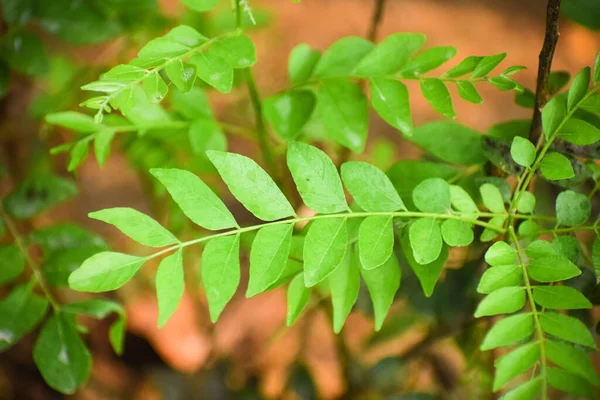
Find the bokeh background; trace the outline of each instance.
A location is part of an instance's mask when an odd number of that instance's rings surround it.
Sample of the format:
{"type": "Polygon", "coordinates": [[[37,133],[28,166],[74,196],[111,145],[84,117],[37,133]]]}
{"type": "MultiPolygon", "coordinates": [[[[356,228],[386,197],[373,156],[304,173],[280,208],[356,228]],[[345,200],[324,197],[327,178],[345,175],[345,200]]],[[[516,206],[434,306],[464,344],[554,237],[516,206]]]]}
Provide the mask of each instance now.
{"type": "MultiPolygon", "coordinates": [[[[86,339],[94,358],[91,380],[74,398],[83,399],[256,399],[260,398],[477,399],[493,398],[485,389],[491,378],[481,367],[492,360],[476,352],[474,345],[486,327],[473,325],[467,331],[456,329],[473,305],[459,294],[468,289],[473,273],[468,267],[448,273],[440,292],[459,295],[427,300],[407,289],[410,299],[395,303],[383,331],[374,336],[368,303],[362,295],[339,337],[332,333],[328,313],[329,303],[316,302],[292,328],[285,328],[285,289],[279,289],[248,300],[238,293],[215,326],[210,323],[205,300],[196,278],[200,254],[186,258],[187,289],[178,310],[163,329],[156,328],[157,306],[153,285],[155,265],[146,265],[134,280],[112,296],[124,304],[129,317],[124,357],[114,356],[106,337],[110,321],[89,321],[91,329],[86,339]]],[[[42,117],[47,112],[74,109],[86,95],[77,88],[116,64],[128,61],[145,42],[183,21],[203,32],[216,32],[232,23],[228,7],[203,16],[192,13],[176,0],[160,0],[156,9],[137,14],[129,21],[132,29],[96,44],[70,44],[34,25],[31,29],[41,37],[50,52],[50,70],[37,78],[13,72],[7,93],[0,102],[0,155],[3,166],[0,193],[4,195],[22,180],[35,162],[50,164],[59,176],[72,178],[79,186],[79,195],[18,227],[28,232],[62,221],[75,222],[99,234],[116,250],[139,255],[146,251],[107,225],[89,220],[86,213],[107,207],[130,206],[170,223],[177,224],[164,197],[157,197],[143,167],[154,147],[137,148],[123,139],[124,146],[115,146],[103,169],[91,157],[73,174],[66,173],[66,156],[47,157],[47,148],[72,140],[72,134],[46,125],[42,117]]],[[[457,61],[469,55],[509,53],[503,65],[523,65],[528,68],[515,77],[525,87],[534,88],[538,57],[544,36],[545,0],[388,0],[377,38],[401,31],[426,33],[427,47],[447,45],[458,47],[457,61]]],[[[304,0],[298,4],[288,0],[252,0],[252,5],[259,24],[248,32],[257,45],[258,61],[255,70],[260,91],[265,97],[287,86],[287,57],[292,48],[303,41],[322,51],[344,35],[365,36],[370,28],[375,0],[304,0]]],[[[32,336],[0,355],[0,399],[46,399],[63,398],[45,385],[31,358],[32,336]]],[[[515,105],[513,92],[500,92],[490,86],[480,87],[484,103],[476,105],[456,100],[457,121],[483,132],[500,121],[530,117],[530,110],[515,105]]],[[[560,24],[560,38],[552,67],[574,73],[591,63],[600,46],[600,33],[562,17],[560,24]]],[[[420,158],[420,151],[372,113],[366,157],[377,156],[384,167],[399,159],[420,158]]],[[[246,90],[238,88],[230,95],[211,94],[211,102],[218,119],[252,127],[252,114],[246,90]]],[[[415,125],[439,119],[415,86],[409,87],[415,125]]],[[[229,137],[229,150],[256,156],[256,143],[237,137],[229,137]]],[[[247,270],[247,257],[242,257],[243,277],[247,270]]]]}

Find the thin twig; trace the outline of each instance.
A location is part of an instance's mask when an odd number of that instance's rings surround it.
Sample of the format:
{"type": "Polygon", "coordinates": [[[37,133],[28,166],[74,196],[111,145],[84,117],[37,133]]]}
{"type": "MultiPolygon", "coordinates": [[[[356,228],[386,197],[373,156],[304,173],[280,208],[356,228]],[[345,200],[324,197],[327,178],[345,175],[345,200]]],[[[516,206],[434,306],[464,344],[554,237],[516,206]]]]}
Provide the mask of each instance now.
{"type": "Polygon", "coordinates": [[[372,16],[371,23],[367,37],[371,41],[376,41],[379,27],[383,18],[384,11],[386,0],[375,0],[375,8],[372,16]]]}
{"type": "Polygon", "coordinates": [[[534,143],[539,142],[542,132],[542,127],[541,110],[547,103],[549,94],[547,90],[549,77],[551,70],[552,62],[559,36],[559,21],[561,0],[548,0],[545,36],[543,46],[539,56],[539,63],[536,90],[536,97],[534,111],[529,139],[534,143]]]}
{"type": "Polygon", "coordinates": [[[44,278],[40,268],[30,255],[28,248],[11,218],[5,211],[3,207],[2,201],[0,198],[0,215],[13,238],[17,247],[22,254],[30,268],[34,277],[37,281],[45,296],[55,311],[59,310],[59,304],[54,297],[47,283],[44,278]]]}

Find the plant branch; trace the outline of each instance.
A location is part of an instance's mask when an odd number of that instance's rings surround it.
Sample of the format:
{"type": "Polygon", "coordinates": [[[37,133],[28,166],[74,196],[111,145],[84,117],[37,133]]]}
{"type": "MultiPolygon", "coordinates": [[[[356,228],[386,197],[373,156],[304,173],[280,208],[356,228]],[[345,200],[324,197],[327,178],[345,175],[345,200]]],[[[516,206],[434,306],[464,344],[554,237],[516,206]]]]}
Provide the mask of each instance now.
{"type": "Polygon", "coordinates": [[[545,35],[542,49],[539,55],[539,61],[535,100],[535,104],[529,138],[531,142],[536,143],[541,139],[542,127],[541,111],[549,99],[547,90],[549,77],[551,70],[552,62],[559,36],[559,21],[561,0],[548,0],[547,10],[545,35]]]}
{"type": "Polygon", "coordinates": [[[368,34],[367,37],[370,41],[375,42],[377,38],[377,35],[379,27],[383,18],[384,11],[386,2],[386,0],[375,0],[375,8],[372,16],[368,34]]]}
{"type": "Polygon", "coordinates": [[[258,136],[258,140],[265,163],[271,175],[277,177],[278,175],[276,170],[272,153],[268,141],[268,136],[262,108],[262,104],[251,68],[245,69],[246,75],[246,81],[249,92],[252,105],[254,109],[256,121],[256,128],[258,136]]]}
{"type": "Polygon", "coordinates": [[[19,250],[22,254],[32,272],[33,276],[37,281],[45,296],[48,300],[55,311],[59,310],[59,304],[54,297],[44,278],[38,265],[33,259],[30,254],[27,247],[16,226],[9,215],[4,210],[2,201],[0,201],[0,215],[4,221],[19,250]]]}

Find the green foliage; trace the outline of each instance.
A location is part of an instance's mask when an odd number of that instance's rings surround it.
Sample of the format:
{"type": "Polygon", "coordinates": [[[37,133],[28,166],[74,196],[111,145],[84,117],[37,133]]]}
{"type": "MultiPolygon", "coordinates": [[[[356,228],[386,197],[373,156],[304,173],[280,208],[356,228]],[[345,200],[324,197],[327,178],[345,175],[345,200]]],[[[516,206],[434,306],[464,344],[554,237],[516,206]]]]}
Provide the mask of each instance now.
{"type": "MultiPolygon", "coordinates": [[[[597,145],[600,140],[600,53],[593,68],[580,70],[566,90],[571,75],[558,71],[549,75],[547,93],[551,98],[541,112],[542,138],[534,144],[530,120],[507,121],[493,126],[486,135],[461,124],[445,120],[414,126],[408,81],[418,81],[423,98],[443,117],[454,119],[453,85],[463,100],[477,104],[483,101],[477,88],[486,82],[501,91],[515,91],[517,104],[533,109],[536,96],[511,77],[525,67],[510,66],[494,74],[507,55],[469,56],[447,68],[458,51],[452,46],[427,47],[423,33],[394,33],[377,43],[353,36],[340,39],[322,53],[303,43],[292,49],[287,66],[290,86],[261,101],[250,69],[257,61],[255,45],[243,32],[244,18],[255,23],[248,0],[232,2],[237,29],[207,37],[189,25],[180,25],[143,45],[133,61],[114,67],[81,89],[99,93],[80,104],[96,112],[95,117],[73,111],[48,113],[46,123],[77,133],[73,142],[53,148],[52,153],[69,152],[68,171],[74,171],[87,160],[91,145],[100,166],[106,162],[114,142],[122,145],[137,168],[153,175],[150,185],[155,193],[168,193],[177,207],[164,200],[183,226],[186,218],[208,232],[184,241],[177,238],[179,231],[131,208],[110,208],[90,213],[89,217],[112,225],[138,244],[155,249],[138,256],[113,252],[95,235],[73,225],[56,225],[21,237],[9,219],[28,219],[71,198],[77,192],[73,182],[51,174],[44,166],[35,169],[2,202],[2,215],[15,242],[0,246],[0,284],[10,286],[0,304],[0,352],[40,327],[32,356],[49,386],[70,395],[85,383],[91,371],[91,358],[76,318],[82,315],[99,319],[117,313],[108,335],[115,352],[122,354],[126,314],[119,304],[99,298],[61,305],[52,294],[61,285],[82,292],[104,292],[119,289],[149,260],[161,259],[155,276],[159,327],[166,325],[185,292],[183,248],[203,244],[200,272],[212,322],[216,321],[239,289],[249,248],[248,298],[287,284],[287,325],[292,325],[306,309],[331,297],[334,333],[340,333],[351,311],[366,308],[385,337],[385,320],[397,295],[406,299],[407,308],[429,309],[433,317],[420,319],[421,323],[454,328],[474,309],[474,318],[494,317],[483,341],[470,330],[468,347],[484,350],[512,347],[496,360],[491,391],[507,390],[504,399],[547,399],[549,387],[591,398],[600,382],[588,353],[596,349],[589,311],[597,301],[597,273],[600,269],[600,239],[596,238],[590,250],[574,236],[577,231],[599,231],[591,200],[598,189],[597,145]],[[342,147],[355,153],[382,154],[367,146],[371,105],[380,117],[425,152],[426,160],[401,160],[388,169],[394,155],[372,163],[342,151],[332,160],[328,153],[342,147]],[[207,92],[229,93],[241,83],[248,87],[255,116],[256,130],[219,122],[212,111],[207,92]],[[241,227],[230,210],[240,206],[224,202],[197,172],[216,173],[240,205],[260,221],[241,227]],[[227,151],[228,134],[257,140],[264,159],[265,170],[254,159],[227,151]],[[543,183],[530,192],[532,180],[538,176],[563,189],[554,199],[543,183]],[[39,265],[29,257],[29,245],[41,248],[39,265]],[[463,257],[450,256],[450,247],[467,247],[463,257]],[[477,282],[476,272],[482,256],[488,266],[477,282]],[[324,151],[302,141],[322,139],[324,151]],[[282,145],[273,148],[270,128],[282,145]],[[535,212],[555,208],[555,215],[539,215],[535,212]],[[457,272],[448,267],[449,261],[461,263],[457,272]],[[471,300],[475,291],[482,295],[476,306],[471,300]],[[593,180],[594,190],[587,195],[587,182],[593,180]],[[175,169],[183,159],[190,167],[175,169]],[[285,159],[290,173],[280,171],[285,159]],[[373,308],[364,305],[367,292],[373,308]],[[512,383],[523,373],[528,379],[512,383]],[[308,210],[296,207],[300,199],[308,210]]],[[[46,2],[3,0],[3,17],[12,27],[0,40],[0,95],[7,91],[9,68],[26,75],[45,75],[51,63],[44,46],[29,25],[50,31],[58,38],[77,44],[103,42],[131,27],[125,21],[149,16],[156,5],[153,0],[133,1],[46,2]]],[[[593,28],[594,6],[584,0],[563,1],[563,12],[593,28]]],[[[202,13],[217,7],[217,0],[181,0],[191,10],[202,13]]]]}

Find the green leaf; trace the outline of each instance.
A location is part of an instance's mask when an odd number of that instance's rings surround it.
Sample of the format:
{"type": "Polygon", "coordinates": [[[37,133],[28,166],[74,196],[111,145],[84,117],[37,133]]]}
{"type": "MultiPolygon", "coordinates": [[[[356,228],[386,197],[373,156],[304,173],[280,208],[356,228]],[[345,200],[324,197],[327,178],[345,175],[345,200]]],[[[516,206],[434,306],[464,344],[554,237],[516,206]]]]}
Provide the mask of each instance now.
{"type": "Polygon", "coordinates": [[[462,247],[467,246],[472,243],[474,236],[472,225],[466,222],[458,220],[448,219],[442,223],[441,228],[442,236],[445,242],[450,246],[462,247]]]}
{"type": "Polygon", "coordinates": [[[412,194],[413,201],[416,207],[421,211],[427,213],[439,213],[437,214],[447,213],[451,207],[451,198],[450,185],[444,180],[440,178],[429,178],[420,183],[414,190],[412,194]]]}
{"type": "Polygon", "coordinates": [[[182,55],[191,50],[191,48],[197,47],[209,40],[191,27],[186,25],[179,25],[171,30],[165,35],[152,40],[145,45],[138,53],[138,59],[143,63],[149,61],[151,64],[158,60],[169,58],[174,58],[182,55]]]}
{"type": "Polygon", "coordinates": [[[158,318],[158,328],[163,327],[177,308],[183,294],[185,285],[184,280],[184,276],[182,254],[182,250],[180,247],[176,252],[163,259],[159,265],[155,279],[159,313],[158,318]]]}
{"type": "Polygon", "coordinates": [[[220,57],[224,60],[233,68],[247,68],[253,66],[256,62],[256,50],[254,44],[250,38],[244,35],[237,35],[222,38],[218,40],[211,46],[210,51],[211,55],[220,57]]]}
{"type": "Polygon", "coordinates": [[[239,244],[240,240],[239,234],[232,236],[217,237],[208,242],[202,254],[201,273],[203,283],[208,301],[211,321],[216,322],[219,316],[236,291],[239,284],[240,278],[239,244]]]}
{"type": "Polygon", "coordinates": [[[481,133],[467,127],[451,121],[438,121],[419,126],[414,131],[413,136],[407,138],[443,161],[453,164],[462,165],[477,165],[487,162],[487,158],[482,150],[481,133]]]}
{"type": "Polygon", "coordinates": [[[519,83],[512,79],[501,75],[502,76],[492,77],[487,81],[501,91],[505,91],[514,90],[518,92],[523,92],[524,90],[519,84],[519,83]]]}
{"type": "Polygon", "coordinates": [[[214,119],[202,117],[191,122],[188,131],[188,136],[192,150],[195,154],[204,155],[206,151],[211,150],[225,151],[227,148],[227,139],[220,126],[214,119]]]}
{"type": "Polygon", "coordinates": [[[437,68],[452,58],[456,55],[457,49],[449,46],[441,46],[439,47],[434,47],[426,50],[420,53],[403,67],[400,72],[404,76],[417,76],[437,68]]]}
{"type": "Polygon", "coordinates": [[[218,1],[219,0],[181,0],[181,2],[192,9],[196,11],[203,12],[208,11],[215,7],[217,5],[218,1]]]}
{"type": "MultiPolygon", "coordinates": [[[[360,271],[370,294],[373,306],[375,317],[375,330],[379,332],[393,302],[396,294],[400,286],[401,276],[401,269],[395,256],[392,255],[381,265],[375,269],[366,269],[364,263],[360,271]]],[[[363,258],[362,252],[359,252],[361,259],[363,258]]]]}
{"type": "Polygon", "coordinates": [[[16,244],[0,247],[0,285],[8,283],[18,276],[23,272],[25,265],[25,257],[16,244]]]}
{"type": "Polygon", "coordinates": [[[151,169],[150,173],[158,179],[166,188],[185,215],[195,223],[204,228],[210,230],[219,230],[238,227],[234,218],[224,204],[202,180],[190,172],[178,169],[151,169]]]}
{"type": "Polygon", "coordinates": [[[423,265],[431,263],[439,258],[443,245],[441,230],[438,221],[432,218],[422,218],[418,219],[410,225],[409,232],[410,243],[416,262],[423,265]]]}
{"type": "Polygon", "coordinates": [[[29,21],[31,17],[35,15],[37,4],[37,0],[2,0],[3,13],[3,17],[6,22],[12,25],[23,25],[29,21]]]}
{"type": "Polygon", "coordinates": [[[402,82],[394,80],[381,78],[372,78],[369,80],[371,95],[371,104],[378,114],[388,123],[403,133],[409,136],[413,134],[413,123],[410,111],[409,93],[406,87],[402,82]]]}
{"type": "Polygon", "coordinates": [[[179,240],[152,218],[136,210],[129,208],[124,207],[120,208],[115,208],[105,209],[87,214],[90,218],[102,221],[113,225],[127,236],[143,245],[151,247],[161,247],[179,243],[179,240]]]}
{"type": "Polygon", "coordinates": [[[564,310],[573,309],[587,309],[592,308],[592,305],[588,299],[579,291],[573,288],[565,286],[539,286],[534,288],[533,294],[535,302],[544,308],[553,309],[560,309],[564,310]]]}
{"type": "Polygon", "coordinates": [[[493,315],[504,314],[509,314],[520,310],[524,307],[526,299],[525,291],[525,287],[504,287],[494,291],[485,297],[479,304],[474,314],[476,318],[493,315]]]}
{"type": "Polygon", "coordinates": [[[580,376],[584,378],[589,382],[598,386],[599,380],[595,368],[590,359],[589,355],[581,350],[570,345],[562,342],[550,340],[545,340],[545,346],[546,354],[550,361],[563,368],[569,372],[580,376]]]}
{"type": "Polygon", "coordinates": [[[305,286],[311,287],[328,277],[343,261],[348,245],[348,240],[347,223],[346,218],[337,218],[333,219],[322,219],[313,221],[310,225],[305,240],[303,253],[305,286]]]}
{"type": "Polygon", "coordinates": [[[33,349],[33,358],[44,379],[49,386],[58,391],[65,394],[72,394],[87,381],[91,371],[91,355],[76,330],[74,321],[63,314],[56,314],[47,320],[42,329],[33,349]]]}
{"type": "Polygon", "coordinates": [[[266,290],[279,279],[285,269],[290,250],[291,240],[293,228],[293,224],[266,226],[259,230],[252,244],[252,249],[250,255],[250,266],[248,288],[246,293],[246,297],[252,297],[266,290]]]}
{"type": "Polygon", "coordinates": [[[500,241],[493,244],[488,250],[485,255],[485,260],[489,265],[494,266],[498,266],[513,265],[516,261],[516,252],[507,242],[500,241]]]}
{"type": "Polygon", "coordinates": [[[90,133],[100,130],[103,126],[95,123],[93,118],[87,115],[77,112],[68,111],[64,112],[53,113],[46,115],[45,119],[47,123],[63,127],[77,132],[90,133]]]}
{"type": "Polygon", "coordinates": [[[559,255],[556,250],[551,243],[545,240],[537,240],[528,245],[526,249],[526,255],[532,260],[536,260],[541,259],[547,257],[557,256],[559,255]]]}
{"type": "Polygon", "coordinates": [[[109,15],[101,8],[90,2],[82,2],[74,3],[69,0],[55,0],[50,2],[46,1],[42,1],[38,2],[38,8],[36,13],[37,21],[42,28],[51,33],[60,39],[69,43],[80,44],[87,44],[98,43],[107,40],[116,36],[122,32],[123,28],[122,24],[116,16],[111,13],[109,15]]]}
{"type": "Polygon", "coordinates": [[[314,50],[305,42],[294,47],[290,54],[288,64],[288,71],[290,83],[294,85],[305,81],[310,78],[321,56],[319,50],[314,50]]]}
{"type": "Polygon", "coordinates": [[[264,103],[264,115],[274,129],[283,139],[290,140],[294,139],[309,120],[312,114],[316,104],[316,99],[313,92],[304,90],[295,90],[282,93],[269,98],[264,103]]]}
{"type": "Polygon", "coordinates": [[[600,140],[600,129],[597,127],[583,120],[575,118],[571,118],[566,121],[558,133],[558,136],[568,142],[581,146],[594,144],[600,140]]]}
{"type": "Polygon", "coordinates": [[[520,347],[501,357],[495,361],[496,374],[494,379],[493,390],[495,392],[501,389],[504,385],[517,376],[527,371],[539,360],[540,352],[540,345],[537,341],[520,347]]]}
{"type": "Polygon", "coordinates": [[[470,102],[475,104],[479,104],[483,102],[483,100],[476,88],[470,81],[462,80],[458,80],[456,83],[458,91],[459,96],[463,99],[470,102]]]}
{"type": "Polygon", "coordinates": [[[569,179],[575,176],[573,168],[568,158],[561,154],[556,152],[549,152],[543,159],[540,167],[542,173],[546,179],[551,180],[556,180],[569,179]]]}
{"type": "Polygon", "coordinates": [[[479,211],[475,203],[469,193],[461,187],[457,185],[450,185],[451,205],[457,210],[463,213],[471,213],[476,215],[479,211]]]}
{"type": "Polygon", "coordinates": [[[0,301],[0,353],[14,344],[38,325],[46,313],[49,304],[47,299],[35,295],[32,291],[31,285],[26,284],[15,287],[5,298],[0,301]]]}
{"type": "Polygon", "coordinates": [[[323,55],[316,65],[313,76],[318,77],[325,77],[349,75],[355,67],[374,47],[373,43],[365,39],[358,37],[352,36],[343,38],[334,43],[323,55]]]}
{"type": "Polygon", "coordinates": [[[409,235],[404,235],[401,241],[401,246],[405,257],[408,263],[417,276],[420,282],[424,292],[427,297],[430,297],[440,276],[442,270],[445,263],[448,258],[448,246],[443,245],[440,255],[437,259],[430,263],[425,265],[418,263],[415,259],[411,246],[409,235]]]}
{"type": "Polygon", "coordinates": [[[104,292],[118,289],[131,279],[146,260],[145,258],[114,252],[100,252],[84,261],[80,268],[73,272],[69,277],[68,283],[71,288],[75,290],[89,292],[104,292]]]}
{"type": "Polygon", "coordinates": [[[161,76],[158,72],[153,72],[155,73],[150,74],[142,81],[142,85],[145,93],[149,100],[153,103],[159,103],[167,95],[168,89],[166,84],[161,76]]]}
{"type": "Polygon", "coordinates": [[[494,55],[488,56],[484,56],[479,62],[473,72],[470,78],[479,78],[484,77],[490,73],[494,69],[503,61],[506,56],[506,52],[494,55]]]}
{"type": "Polygon", "coordinates": [[[494,217],[489,220],[487,224],[491,226],[485,228],[480,237],[480,241],[485,243],[495,239],[501,234],[498,230],[502,228],[507,218],[506,216],[497,216],[499,217],[494,217]],[[492,230],[492,227],[497,228],[492,230]]]}
{"type": "Polygon", "coordinates": [[[370,212],[391,212],[407,209],[388,177],[380,170],[376,167],[368,163],[359,161],[351,161],[343,164],[341,168],[342,179],[348,191],[353,197],[357,204],[364,210],[370,212]]]}
{"type": "Polygon", "coordinates": [[[170,81],[183,93],[188,93],[192,88],[196,79],[196,66],[193,64],[185,62],[181,60],[176,60],[166,65],[165,72],[170,81]]]}
{"type": "Polygon", "coordinates": [[[511,286],[521,285],[523,277],[521,267],[510,265],[498,266],[489,268],[486,270],[481,278],[477,288],[477,292],[483,294],[489,294],[499,289],[511,286]]]}
{"type": "Polygon", "coordinates": [[[265,221],[271,221],[296,215],[290,204],[281,191],[269,176],[256,162],[249,158],[238,154],[215,151],[208,151],[207,155],[236,199],[240,201],[248,210],[258,218],[265,221]]]}
{"type": "Polygon", "coordinates": [[[507,392],[502,398],[502,400],[532,400],[537,399],[541,392],[545,384],[544,380],[542,376],[538,376],[526,382],[507,392]]]}
{"type": "Polygon", "coordinates": [[[600,5],[594,0],[565,0],[561,5],[561,10],[563,14],[577,23],[594,30],[600,29],[600,5]]]}
{"type": "Polygon", "coordinates": [[[589,219],[591,212],[591,204],[589,200],[585,195],[568,190],[568,191],[561,192],[557,197],[556,202],[556,215],[558,224],[569,226],[578,226],[584,224],[589,219]]]}
{"type": "Polygon", "coordinates": [[[344,192],[339,175],[335,166],[329,157],[322,151],[315,147],[299,142],[292,141],[288,143],[287,164],[291,173],[299,193],[306,205],[311,209],[317,212],[326,214],[344,211],[348,209],[344,192]]]}
{"type": "Polygon", "coordinates": [[[522,192],[518,200],[517,207],[517,211],[525,214],[529,213],[533,213],[535,208],[536,203],[536,199],[534,194],[530,192],[522,192]]]}
{"type": "Polygon", "coordinates": [[[491,212],[498,213],[505,213],[504,201],[501,193],[499,189],[494,185],[489,183],[484,183],[480,188],[480,193],[484,204],[491,212]]]}
{"type": "Polygon", "coordinates": [[[369,53],[361,60],[355,71],[357,75],[368,77],[379,75],[393,74],[401,70],[407,63],[412,55],[418,51],[424,44],[426,40],[425,35],[412,33],[395,33],[387,37],[383,40],[369,53]]]}
{"type": "Polygon", "coordinates": [[[15,31],[15,32],[7,34],[0,39],[0,52],[4,61],[13,69],[18,71],[26,75],[32,75],[37,76],[45,74],[49,69],[49,61],[46,49],[42,41],[35,35],[31,33],[22,31],[15,31]]]}
{"type": "Polygon", "coordinates": [[[596,236],[596,237],[593,244],[592,253],[592,257],[594,268],[596,271],[600,270],[600,236],[596,236]]]}
{"type": "Polygon", "coordinates": [[[514,161],[518,164],[522,166],[529,167],[535,160],[536,153],[535,146],[528,140],[519,136],[515,136],[512,142],[511,149],[511,155],[514,161]]]}
{"type": "Polygon", "coordinates": [[[80,165],[84,162],[88,155],[89,147],[87,141],[80,141],[75,144],[71,152],[67,169],[70,172],[74,171],[80,165]]]}
{"type": "Polygon", "coordinates": [[[113,322],[109,330],[109,340],[113,349],[117,355],[122,355],[123,351],[125,331],[125,324],[126,316],[123,307],[119,304],[113,301],[105,299],[92,299],[89,300],[66,304],[61,307],[61,312],[68,313],[81,314],[98,319],[102,319],[114,312],[118,314],[118,319],[113,322]]]}
{"type": "Polygon", "coordinates": [[[556,255],[554,256],[548,256],[532,260],[527,268],[529,273],[532,278],[539,282],[556,282],[566,280],[581,275],[581,270],[576,265],[563,256],[556,255]]]}
{"type": "Polygon", "coordinates": [[[205,82],[222,93],[228,93],[231,91],[233,84],[233,69],[223,58],[211,54],[211,52],[203,52],[195,55],[190,58],[189,63],[194,64],[196,67],[197,76],[205,82]]]}
{"type": "Polygon", "coordinates": [[[333,140],[355,152],[362,152],[364,148],[368,131],[368,102],[366,97],[360,87],[348,81],[340,81],[330,80],[323,83],[319,86],[317,107],[325,128],[333,140]]]}
{"type": "Polygon", "coordinates": [[[291,326],[297,319],[309,302],[311,292],[309,288],[305,287],[303,274],[298,274],[290,283],[287,294],[287,304],[288,308],[286,320],[287,326],[291,326]]]}
{"type": "Polygon", "coordinates": [[[358,267],[352,259],[351,251],[346,251],[344,261],[334,270],[328,278],[328,285],[330,290],[333,309],[333,327],[336,334],[340,332],[348,315],[349,315],[358,297],[360,285],[360,276],[358,267]]]}
{"type": "Polygon", "coordinates": [[[393,219],[391,216],[371,216],[364,219],[361,223],[359,230],[358,242],[360,259],[362,267],[368,271],[379,267],[387,261],[392,255],[394,242],[393,219]]]}
{"type": "Polygon", "coordinates": [[[578,319],[565,315],[554,312],[545,312],[540,315],[540,324],[545,332],[557,338],[577,344],[595,349],[596,347],[595,341],[592,336],[588,328],[578,319]]]}
{"type": "Polygon", "coordinates": [[[593,82],[595,83],[600,81],[600,52],[599,52],[595,59],[594,68],[593,82]]]}
{"type": "Polygon", "coordinates": [[[96,133],[94,141],[94,148],[95,154],[97,161],[100,166],[104,166],[108,157],[110,150],[110,146],[115,134],[115,131],[111,129],[105,129],[96,133]]]}
{"type": "Polygon", "coordinates": [[[480,347],[481,351],[491,350],[500,347],[505,347],[514,344],[530,337],[533,333],[534,326],[533,321],[533,316],[529,313],[519,314],[506,317],[495,323],[493,327],[489,330],[480,347]]]}
{"type": "Polygon", "coordinates": [[[542,123],[544,132],[547,138],[551,137],[555,134],[558,127],[563,121],[565,119],[567,112],[566,106],[566,102],[564,97],[555,97],[547,103],[544,107],[542,111],[542,123]]]}
{"type": "Polygon", "coordinates": [[[176,89],[171,91],[171,103],[173,110],[188,120],[194,120],[203,117],[212,119],[213,115],[208,98],[204,91],[198,87],[194,87],[189,93],[184,94],[180,91],[176,89]]]}
{"type": "Polygon", "coordinates": [[[572,82],[568,92],[567,99],[567,110],[570,111],[583,99],[588,90],[590,82],[590,76],[591,74],[590,67],[584,67],[575,77],[572,82]]]}
{"type": "Polygon", "coordinates": [[[572,262],[577,263],[579,259],[580,249],[579,243],[577,238],[572,236],[556,236],[552,242],[552,246],[558,254],[560,254],[564,256],[572,262]]]}
{"type": "Polygon", "coordinates": [[[560,390],[580,396],[591,398],[595,397],[595,391],[591,385],[583,379],[576,375],[571,374],[558,368],[550,367],[547,370],[547,376],[548,384],[553,387],[560,390]]]}
{"type": "Polygon", "coordinates": [[[474,71],[477,66],[483,58],[482,56],[469,56],[461,61],[459,64],[449,70],[445,75],[450,78],[454,78],[458,77],[463,76],[474,71]]]}
{"type": "Polygon", "coordinates": [[[455,118],[456,114],[453,108],[451,97],[447,87],[442,80],[435,78],[421,78],[420,80],[421,90],[425,98],[436,111],[449,118],[455,118]]]}

